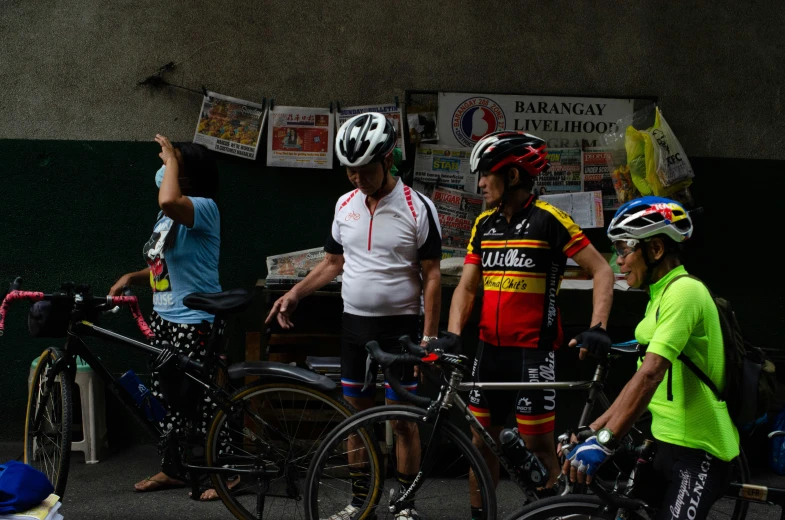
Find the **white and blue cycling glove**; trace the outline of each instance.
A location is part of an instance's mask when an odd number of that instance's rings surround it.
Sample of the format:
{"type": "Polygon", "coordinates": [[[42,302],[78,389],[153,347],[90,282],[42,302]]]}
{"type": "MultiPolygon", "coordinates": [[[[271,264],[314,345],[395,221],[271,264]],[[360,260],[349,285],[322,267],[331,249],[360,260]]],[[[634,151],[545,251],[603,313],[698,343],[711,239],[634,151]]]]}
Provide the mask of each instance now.
{"type": "Polygon", "coordinates": [[[593,476],[598,468],[602,465],[608,456],[613,454],[613,451],[599,444],[597,440],[596,436],[592,436],[583,443],[577,446],[569,453],[568,458],[571,466],[576,468],[579,473],[583,473],[589,476],[593,476]]]}

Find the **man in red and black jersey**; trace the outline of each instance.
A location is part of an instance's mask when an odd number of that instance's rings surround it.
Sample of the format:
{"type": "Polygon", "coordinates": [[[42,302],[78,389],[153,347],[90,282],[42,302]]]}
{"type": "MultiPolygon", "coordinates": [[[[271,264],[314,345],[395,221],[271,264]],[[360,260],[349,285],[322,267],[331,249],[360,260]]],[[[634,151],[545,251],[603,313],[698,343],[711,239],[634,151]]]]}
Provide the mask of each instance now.
{"type": "MultiPolygon", "coordinates": [[[[480,324],[480,343],[473,367],[473,379],[478,382],[555,381],[554,352],[563,342],[557,297],[567,259],[571,258],[592,275],[594,282],[591,328],[577,339],[589,350],[609,347],[610,339],[605,331],[612,301],[613,277],[610,265],[591,244],[581,229],[568,214],[531,194],[534,178],[548,168],[546,146],[542,139],[520,132],[504,131],[487,135],[475,145],[471,158],[472,171],[480,174],[479,184],[489,210],[479,215],[474,225],[461,279],[453,297],[450,311],[449,332],[460,334],[471,312],[478,286],[482,282],[483,290],[480,324]]],[[[548,486],[552,486],[559,474],[553,435],[555,414],[555,390],[485,392],[476,389],[470,393],[470,410],[496,439],[509,413],[515,409],[518,428],[527,446],[548,468],[550,476],[548,486]]],[[[473,441],[480,449],[497,481],[499,471],[498,461],[475,432],[473,441]]],[[[473,498],[473,507],[482,502],[473,498]]]]}

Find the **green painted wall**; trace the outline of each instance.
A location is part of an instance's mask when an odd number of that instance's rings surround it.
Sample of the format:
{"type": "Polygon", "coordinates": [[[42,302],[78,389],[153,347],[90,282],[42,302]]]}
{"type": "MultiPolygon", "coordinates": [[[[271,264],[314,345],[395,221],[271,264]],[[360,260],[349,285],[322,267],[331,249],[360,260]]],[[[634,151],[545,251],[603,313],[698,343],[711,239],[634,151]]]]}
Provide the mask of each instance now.
{"type": "MultiPolygon", "coordinates": [[[[150,234],[158,211],[154,174],[161,164],[155,142],[93,142],[0,140],[0,170],[3,176],[0,191],[0,294],[4,294],[9,281],[18,274],[24,278],[24,288],[54,292],[64,280],[90,284],[96,293],[105,293],[121,274],[145,267],[140,250],[150,234]]],[[[253,161],[218,155],[221,176],[222,248],[219,273],[224,288],[244,287],[252,289],[258,279],[266,274],[265,259],[267,255],[323,246],[336,198],[352,187],[340,170],[319,171],[266,168],[262,160],[253,161]]],[[[5,335],[0,340],[3,361],[0,382],[0,438],[22,439],[28,369],[32,360],[49,345],[61,340],[32,339],[26,332],[27,303],[12,306],[5,335]]],[[[97,350],[112,372],[119,374],[131,367],[139,373],[148,373],[144,356],[123,347],[97,345],[97,350]]],[[[260,317],[251,310],[242,315],[232,328],[230,351],[232,357],[242,356],[245,330],[260,330],[260,317]]],[[[137,336],[126,313],[104,319],[103,324],[137,336]]],[[[135,288],[146,317],[152,309],[149,288],[135,288]]]]}
{"type": "MultiPolygon", "coordinates": [[[[154,142],[105,142],[0,140],[0,294],[15,275],[24,277],[24,288],[52,291],[65,281],[91,284],[95,291],[103,294],[122,273],[142,268],[141,248],[148,237],[158,210],[154,175],[160,164],[154,142]]],[[[733,302],[748,339],[763,346],[782,348],[781,332],[785,327],[785,302],[775,254],[781,193],[785,192],[781,162],[693,158],[698,177],[692,193],[706,211],[697,221],[697,231],[686,256],[686,266],[733,302]]],[[[262,159],[251,161],[219,155],[223,241],[220,270],[223,288],[251,287],[266,274],[265,257],[270,255],[323,245],[336,198],[351,187],[341,170],[321,171],[266,168],[262,159]]],[[[0,440],[22,440],[28,365],[45,347],[60,340],[31,339],[26,332],[27,304],[17,304],[11,309],[7,331],[0,341],[0,396],[0,440]]],[[[97,345],[96,349],[113,373],[119,374],[129,368],[148,373],[144,356],[116,346],[97,345]]],[[[242,359],[244,331],[261,329],[261,317],[256,307],[243,314],[232,329],[230,348],[231,359],[242,359]]],[[[110,430],[122,439],[150,441],[134,436],[135,429],[122,428],[131,421],[121,412],[109,409],[110,430]]],[[[562,303],[565,316],[589,315],[590,298],[588,293],[562,303]]],[[[104,319],[104,324],[133,335],[127,314],[104,319]]],[[[604,252],[610,247],[601,230],[588,230],[589,237],[604,252]]],[[[591,376],[563,363],[560,377],[591,376]]],[[[146,315],[151,309],[149,289],[137,290],[146,315]]]]}

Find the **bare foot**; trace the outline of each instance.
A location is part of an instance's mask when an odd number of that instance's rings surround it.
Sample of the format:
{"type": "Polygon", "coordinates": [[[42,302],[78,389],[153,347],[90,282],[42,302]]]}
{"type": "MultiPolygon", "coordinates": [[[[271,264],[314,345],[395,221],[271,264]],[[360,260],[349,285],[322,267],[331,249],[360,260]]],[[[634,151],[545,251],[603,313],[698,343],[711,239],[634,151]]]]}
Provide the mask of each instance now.
{"type": "Polygon", "coordinates": [[[159,471],[159,473],[151,477],[146,478],[134,485],[134,489],[138,492],[147,492],[186,486],[185,483],[179,480],[168,477],[165,473],[159,471]]]}
{"type": "MultiPolygon", "coordinates": [[[[202,501],[208,501],[217,500],[219,497],[215,489],[211,488],[203,492],[199,499],[202,501]]],[[[239,484],[240,480],[239,476],[231,480],[227,481],[227,485],[230,490],[239,484]]]]}

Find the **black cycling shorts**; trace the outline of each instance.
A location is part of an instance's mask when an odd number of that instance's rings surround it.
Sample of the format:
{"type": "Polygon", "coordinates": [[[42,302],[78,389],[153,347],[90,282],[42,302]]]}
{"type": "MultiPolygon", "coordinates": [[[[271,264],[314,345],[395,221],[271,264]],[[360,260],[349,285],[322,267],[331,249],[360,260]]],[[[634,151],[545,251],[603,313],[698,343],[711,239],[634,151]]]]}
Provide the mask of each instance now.
{"type": "Polygon", "coordinates": [[[635,496],[643,499],[652,504],[661,504],[657,520],[704,520],[712,506],[726,491],[731,479],[732,462],[726,462],[714,457],[703,450],[678,446],[656,440],[656,452],[651,471],[642,478],[644,485],[636,486],[635,496]]]}
{"type": "MultiPolygon", "coordinates": [[[[484,390],[475,389],[470,392],[469,409],[483,426],[504,426],[509,413],[514,409],[519,432],[525,435],[533,435],[546,434],[554,431],[555,421],[556,391],[552,389],[544,390],[484,390]]],[[[555,360],[553,351],[516,347],[497,346],[480,341],[472,372],[473,382],[555,382],[555,360]]]]}
{"type": "MultiPolygon", "coordinates": [[[[341,352],[341,381],[344,395],[350,397],[373,397],[376,390],[375,385],[378,366],[374,364],[370,369],[374,376],[373,384],[363,391],[366,372],[366,362],[368,354],[365,348],[366,342],[376,340],[385,351],[398,354],[402,353],[399,338],[404,335],[408,335],[414,343],[418,341],[419,327],[419,315],[376,316],[368,317],[344,313],[342,321],[341,352]]],[[[399,379],[405,390],[416,393],[417,383],[412,365],[394,365],[391,369],[394,376],[399,379]]],[[[402,401],[385,380],[385,395],[388,400],[402,401]]]]}

